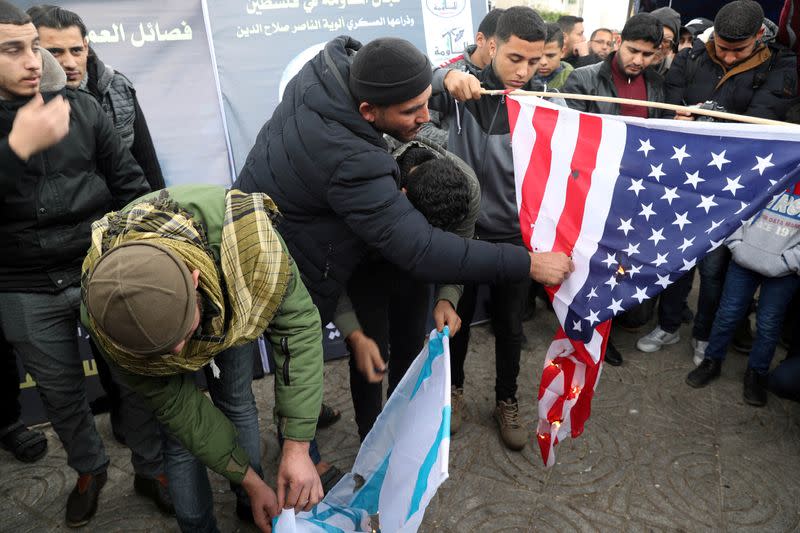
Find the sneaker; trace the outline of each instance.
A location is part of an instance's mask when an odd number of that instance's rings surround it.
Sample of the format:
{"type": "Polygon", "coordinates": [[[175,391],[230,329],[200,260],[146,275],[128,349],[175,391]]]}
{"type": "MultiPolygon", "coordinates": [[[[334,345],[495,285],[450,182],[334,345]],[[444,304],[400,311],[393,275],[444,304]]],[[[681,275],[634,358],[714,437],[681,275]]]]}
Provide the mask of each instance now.
{"type": "Polygon", "coordinates": [[[451,413],[450,434],[453,435],[459,431],[463,422],[465,414],[464,409],[465,405],[464,403],[463,388],[452,386],[451,389],[451,413]]]}
{"type": "Polygon", "coordinates": [[[518,403],[513,397],[505,401],[498,401],[493,414],[494,418],[497,423],[501,438],[507,448],[516,451],[522,450],[527,442],[528,438],[528,433],[519,422],[519,414],[518,403]]]}
{"type": "Polygon", "coordinates": [[[743,383],[743,398],[746,403],[753,406],[764,406],[767,402],[767,390],[766,386],[767,376],[764,374],[760,374],[752,368],[748,367],[745,373],[743,383]]]}
{"type": "Polygon", "coordinates": [[[175,513],[173,504],[168,490],[167,479],[163,473],[154,478],[149,478],[136,474],[134,478],[134,489],[137,494],[149,499],[164,513],[171,515],[175,513]]]}
{"type": "Polygon", "coordinates": [[[701,388],[705,386],[714,379],[720,376],[721,372],[721,361],[708,358],[704,358],[698,367],[690,372],[687,376],[686,383],[693,388],[701,388]]]}
{"type": "Polygon", "coordinates": [[[105,471],[95,475],[87,474],[80,475],[75,487],[69,495],[66,507],[66,526],[74,528],[81,527],[87,524],[94,515],[97,509],[99,494],[107,480],[107,473],[105,471]]]}
{"type": "Polygon", "coordinates": [[[708,341],[702,341],[692,338],[693,357],[693,361],[695,366],[699,366],[705,358],[705,352],[708,345],[708,341]]]}
{"type": "Polygon", "coordinates": [[[658,351],[664,346],[678,343],[680,340],[679,332],[669,333],[657,326],[653,331],[638,340],[636,345],[637,349],[643,352],[650,353],[658,351]]]}

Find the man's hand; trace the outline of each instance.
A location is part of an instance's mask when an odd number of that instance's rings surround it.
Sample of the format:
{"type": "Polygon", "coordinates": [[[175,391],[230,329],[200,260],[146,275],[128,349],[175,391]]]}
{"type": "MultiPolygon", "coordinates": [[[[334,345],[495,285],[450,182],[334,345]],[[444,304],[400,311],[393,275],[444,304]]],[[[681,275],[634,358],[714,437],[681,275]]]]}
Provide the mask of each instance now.
{"type": "Polygon", "coordinates": [[[282,455],[277,478],[277,487],[278,505],[281,509],[294,507],[295,512],[308,511],[321,501],[324,495],[321,480],[309,456],[309,443],[285,439],[283,447],[282,455]]]}
{"type": "Polygon", "coordinates": [[[17,113],[8,137],[9,148],[22,160],[26,161],[33,155],[54,145],[66,136],[69,130],[69,120],[70,108],[69,103],[59,95],[45,105],[41,94],[37,94],[26,104],[19,109],[17,113]]]}
{"type": "Polygon", "coordinates": [[[695,116],[689,112],[688,111],[680,110],[676,110],[675,113],[674,119],[676,120],[693,121],[695,120],[695,116]]]}
{"type": "Polygon", "coordinates": [[[457,100],[462,101],[479,99],[481,95],[480,93],[481,89],[480,82],[475,76],[467,73],[455,70],[450,70],[446,75],[444,79],[444,86],[448,93],[457,100]]]}
{"type": "Polygon", "coordinates": [[[271,520],[279,514],[280,508],[278,504],[275,492],[257,475],[253,469],[248,467],[247,471],[242,482],[242,486],[248,494],[253,515],[254,522],[261,532],[271,533],[271,520]]]}
{"type": "Polygon", "coordinates": [[[452,337],[458,332],[461,326],[461,320],[455,309],[453,307],[452,303],[447,300],[438,300],[433,310],[433,316],[437,331],[442,332],[445,325],[449,327],[449,336],[452,337]]]}
{"type": "Polygon", "coordinates": [[[369,383],[380,383],[386,370],[386,365],[380,354],[380,350],[378,346],[372,338],[368,337],[360,330],[356,330],[348,336],[347,341],[352,351],[352,355],[355,359],[356,367],[362,374],[366,378],[369,383]]]}
{"type": "Polygon", "coordinates": [[[590,52],[589,47],[589,41],[582,41],[575,46],[574,51],[574,55],[579,57],[588,56],[590,52]]]}
{"type": "Polygon", "coordinates": [[[529,252],[531,261],[530,272],[530,277],[546,286],[551,286],[561,284],[574,270],[574,265],[570,257],[562,252],[553,252],[533,253],[529,252]]]}

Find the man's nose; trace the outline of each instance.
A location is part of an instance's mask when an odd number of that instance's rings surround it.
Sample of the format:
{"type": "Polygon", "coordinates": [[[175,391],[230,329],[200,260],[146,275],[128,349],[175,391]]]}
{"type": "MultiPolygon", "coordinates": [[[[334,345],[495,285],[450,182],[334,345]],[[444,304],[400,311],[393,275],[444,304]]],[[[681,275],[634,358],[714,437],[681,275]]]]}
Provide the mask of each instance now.
{"type": "Polygon", "coordinates": [[[430,119],[429,110],[426,104],[422,109],[420,113],[417,118],[417,122],[420,123],[425,123],[430,122],[430,119]]]}

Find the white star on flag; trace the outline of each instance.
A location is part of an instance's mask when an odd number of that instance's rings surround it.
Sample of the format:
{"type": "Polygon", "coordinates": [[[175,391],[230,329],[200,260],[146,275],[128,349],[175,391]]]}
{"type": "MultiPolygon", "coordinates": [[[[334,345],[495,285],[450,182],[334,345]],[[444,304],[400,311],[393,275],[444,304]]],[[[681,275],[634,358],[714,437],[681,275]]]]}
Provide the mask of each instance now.
{"type": "Polygon", "coordinates": [[[745,203],[744,201],[740,202],[741,205],[739,209],[734,214],[738,215],[740,213],[750,204],[745,203]]]}
{"type": "Polygon", "coordinates": [[[710,234],[712,232],[720,226],[724,220],[724,219],[718,222],[713,220],[710,226],[705,232],[706,234],[710,234]]]}
{"type": "Polygon", "coordinates": [[[660,199],[668,201],[669,205],[671,205],[673,200],[681,197],[676,192],[678,187],[669,188],[665,187],[665,193],[660,199]]]}
{"type": "Polygon", "coordinates": [[[701,195],[701,202],[695,207],[705,209],[705,212],[708,213],[710,208],[719,205],[714,201],[715,195],[707,196],[701,195]]]}
{"type": "Polygon", "coordinates": [[[725,240],[720,240],[716,241],[712,240],[710,242],[710,246],[707,252],[708,253],[712,252],[713,251],[719,247],[724,241],[725,240]]]}
{"type": "Polygon", "coordinates": [[[653,228],[651,228],[651,237],[648,238],[648,240],[652,240],[654,242],[654,246],[657,246],[659,242],[666,239],[663,235],[663,228],[657,230],[653,228]]]}
{"type": "Polygon", "coordinates": [[[732,162],[725,158],[726,150],[724,150],[718,154],[711,152],[712,160],[707,166],[716,166],[721,171],[723,165],[732,162]]]}
{"type": "Polygon", "coordinates": [[[631,224],[631,219],[630,218],[626,220],[621,218],[620,219],[620,225],[617,229],[624,232],[626,237],[627,237],[629,231],[635,230],[634,229],[634,228],[631,224]]]}
{"type": "Polygon", "coordinates": [[[598,296],[596,291],[597,289],[597,287],[592,287],[589,293],[588,295],[587,293],[587,300],[591,300],[593,298],[597,298],[598,296]]]}
{"type": "Polygon", "coordinates": [[[694,259],[692,259],[688,261],[686,259],[682,259],[683,263],[683,266],[679,269],[682,271],[687,271],[694,267],[696,263],[696,259],[692,258],[694,259]]]}
{"type": "Polygon", "coordinates": [[[622,299],[618,300],[616,300],[612,298],[612,302],[611,305],[607,306],[607,309],[613,311],[614,315],[618,314],[618,313],[623,311],[623,309],[621,305],[622,301],[622,299]]]}
{"type": "Polygon", "coordinates": [[[650,263],[654,265],[654,266],[658,267],[665,263],[667,263],[667,256],[669,255],[669,251],[663,254],[657,253],[657,256],[655,260],[650,263]]]}
{"type": "Polygon", "coordinates": [[[686,152],[686,145],[683,145],[681,148],[673,147],[674,152],[675,152],[671,159],[677,159],[679,164],[682,165],[683,159],[692,156],[686,152]]]}
{"type": "Polygon", "coordinates": [[[675,213],[676,219],[672,224],[674,225],[678,225],[681,231],[683,231],[685,225],[692,223],[688,218],[688,211],[682,214],[675,213]]]}
{"type": "Polygon", "coordinates": [[[652,165],[650,165],[651,169],[651,173],[647,176],[650,177],[654,177],[658,183],[659,181],[660,183],[660,178],[667,174],[662,171],[663,163],[656,166],[652,165]]]}
{"type": "Polygon", "coordinates": [[[605,282],[605,285],[610,285],[612,291],[618,284],[618,282],[616,278],[616,275],[612,275],[609,279],[609,280],[605,282]]]}
{"type": "Polygon", "coordinates": [[[646,188],[642,185],[643,179],[639,179],[639,180],[632,179],[631,182],[631,186],[626,190],[632,191],[636,194],[637,198],[639,196],[639,192],[645,189],[646,188]]]}
{"type": "Polygon", "coordinates": [[[683,243],[678,249],[683,253],[690,247],[694,244],[695,238],[694,236],[690,239],[683,238],[683,243]]]}
{"type": "Polygon", "coordinates": [[[705,179],[701,178],[698,170],[693,173],[685,172],[686,178],[687,178],[683,185],[692,185],[693,188],[696,189],[698,184],[705,181],[705,179]]]}
{"type": "Polygon", "coordinates": [[[655,282],[655,284],[660,286],[665,289],[672,283],[669,278],[669,275],[661,276],[663,275],[657,274],[656,274],[659,280],[655,282]]]}
{"type": "Polygon", "coordinates": [[[654,147],[650,144],[650,140],[649,139],[645,140],[639,140],[641,147],[636,151],[640,152],[644,152],[645,157],[647,157],[649,152],[650,151],[654,150],[654,147]]]}
{"type": "Polygon", "coordinates": [[[641,288],[637,286],[636,288],[635,286],[636,293],[631,297],[638,300],[640,304],[646,299],[650,299],[646,292],[646,286],[645,288],[641,288]]]}
{"type": "Polygon", "coordinates": [[[611,268],[615,266],[617,262],[616,255],[614,254],[608,254],[607,252],[607,258],[601,262],[605,264],[610,268],[611,268]]]}
{"type": "Polygon", "coordinates": [[[771,161],[773,154],[769,154],[768,156],[763,158],[756,155],[757,163],[751,170],[759,170],[759,175],[763,175],[764,170],[775,165],[771,161]]]}
{"type": "Polygon", "coordinates": [[[627,248],[623,250],[628,256],[632,256],[639,253],[639,248],[640,244],[635,244],[629,243],[627,248]]]}
{"type": "Polygon", "coordinates": [[[741,175],[733,179],[725,178],[727,181],[727,186],[723,187],[722,191],[731,191],[732,196],[736,197],[736,191],[745,187],[739,183],[742,177],[741,175]]]}
{"type": "Polygon", "coordinates": [[[589,310],[589,316],[585,317],[584,319],[588,321],[591,327],[595,323],[599,322],[598,314],[599,312],[591,310],[589,310]]]}
{"type": "Polygon", "coordinates": [[[648,222],[651,215],[656,215],[656,213],[652,208],[653,203],[647,204],[649,205],[640,204],[642,208],[642,211],[638,214],[645,217],[648,222]]]}
{"type": "Polygon", "coordinates": [[[578,331],[582,331],[581,321],[573,321],[573,330],[578,331]]]}
{"type": "Polygon", "coordinates": [[[633,279],[634,275],[640,273],[642,266],[640,265],[631,265],[627,271],[627,272],[630,276],[632,280],[633,279]]]}

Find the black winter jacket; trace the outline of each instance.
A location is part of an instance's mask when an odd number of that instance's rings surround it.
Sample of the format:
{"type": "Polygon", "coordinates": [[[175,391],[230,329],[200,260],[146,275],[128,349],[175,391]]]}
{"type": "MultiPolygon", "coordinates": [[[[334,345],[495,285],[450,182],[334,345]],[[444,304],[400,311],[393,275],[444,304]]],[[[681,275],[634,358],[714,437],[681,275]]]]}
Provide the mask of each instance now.
{"type": "MultiPolygon", "coordinates": [[[[561,92],[567,93],[617,97],[618,95],[613,79],[611,62],[616,57],[616,52],[612,52],[607,59],[595,64],[578,68],[571,73],[561,92]]],[[[570,108],[585,112],[613,115],[620,115],[620,104],[612,103],[568,99],[567,104],[570,108]]],[[[654,70],[649,68],[644,70],[643,74],[645,81],[648,101],[657,102],[665,102],[664,79],[654,70]]],[[[654,108],[648,108],[648,118],[658,118],[662,116],[662,110],[654,108]]]]}
{"type": "Polygon", "coordinates": [[[713,55],[713,40],[707,44],[697,40],[691,49],[681,51],[675,58],[665,80],[666,102],[681,105],[693,105],[712,100],[723,106],[726,111],[749,116],[781,120],[796,93],[797,82],[796,57],[790,50],[772,45],[762,49],[749,59],[727,71],[713,55]]]}
{"type": "Polygon", "coordinates": [[[298,266],[324,322],[331,320],[340,293],[370,246],[390,261],[424,280],[447,282],[521,280],[529,274],[530,261],[527,252],[521,247],[495,245],[461,238],[431,227],[398,189],[399,170],[379,131],[361,117],[346,84],[353,55],[362,45],[346,35],[332,41],[289,82],[281,102],[260,132],[234,187],[247,192],[264,191],[275,201],[282,214],[277,226],[298,266]]]}
{"type": "Polygon", "coordinates": [[[0,101],[0,291],[39,292],[56,292],[79,283],[81,264],[89,246],[91,223],[112,209],[121,207],[150,190],[140,168],[115,132],[114,126],[91,95],[82,91],[63,89],[42,94],[47,102],[59,93],[70,103],[70,126],[68,135],[53,147],[32,156],[25,162],[19,159],[9,147],[8,138],[16,113],[29,100],[0,101]]]}

